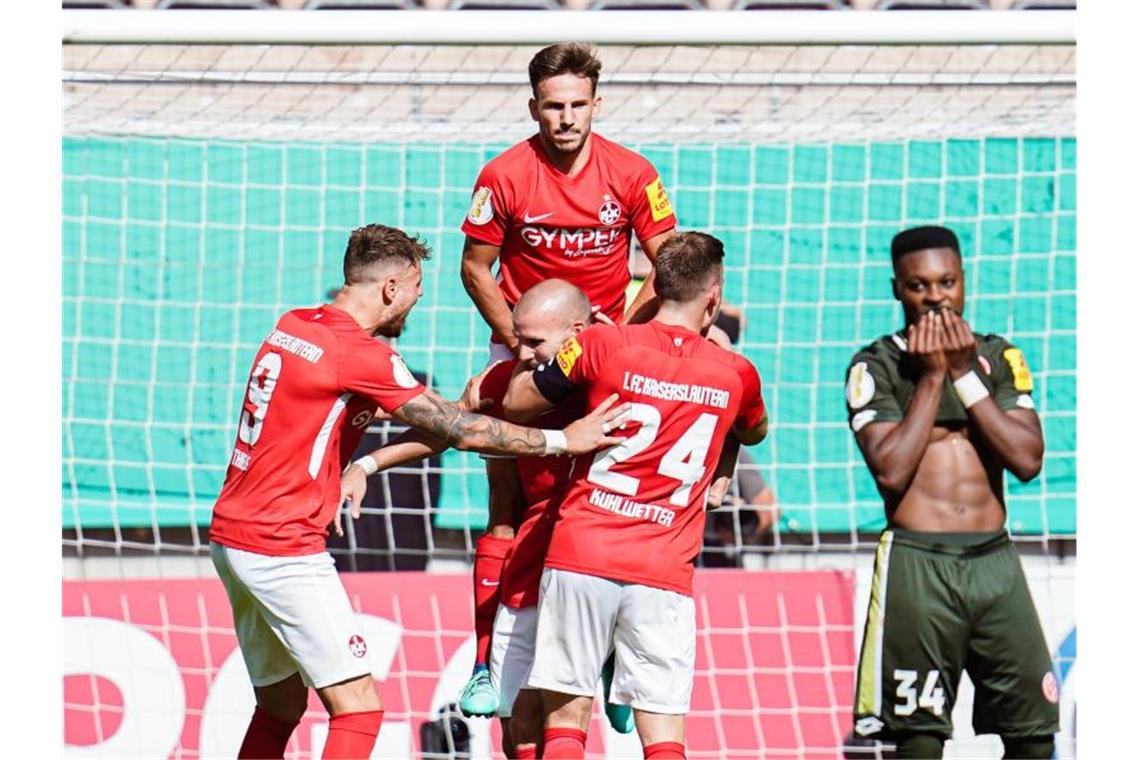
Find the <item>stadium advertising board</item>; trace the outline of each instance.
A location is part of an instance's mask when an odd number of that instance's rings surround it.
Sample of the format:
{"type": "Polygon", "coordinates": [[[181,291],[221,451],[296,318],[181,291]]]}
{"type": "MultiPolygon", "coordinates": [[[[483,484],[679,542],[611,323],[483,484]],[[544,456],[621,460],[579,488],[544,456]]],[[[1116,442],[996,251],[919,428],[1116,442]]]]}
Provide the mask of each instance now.
{"type": "MultiPolygon", "coordinates": [[[[65,738],[68,757],[234,757],[253,708],[253,696],[233,633],[230,609],[219,581],[212,579],[65,582],[64,586],[65,738]]],[[[854,577],[851,572],[754,572],[698,571],[695,588],[699,635],[693,705],[687,725],[690,756],[756,757],[761,753],[833,758],[850,722],[855,650],[853,643],[854,577]]],[[[457,695],[469,675],[474,649],[470,584],[468,575],[358,573],[341,576],[355,608],[387,714],[372,758],[409,758],[421,751],[421,733],[457,695]]],[[[317,757],[327,732],[327,716],[313,695],[308,712],[295,733],[287,758],[317,757]]],[[[595,718],[588,748],[594,757],[641,757],[635,736],[619,736],[595,718]]],[[[491,748],[499,746],[498,727],[487,720],[468,721],[472,757],[491,757],[491,748]]]]}

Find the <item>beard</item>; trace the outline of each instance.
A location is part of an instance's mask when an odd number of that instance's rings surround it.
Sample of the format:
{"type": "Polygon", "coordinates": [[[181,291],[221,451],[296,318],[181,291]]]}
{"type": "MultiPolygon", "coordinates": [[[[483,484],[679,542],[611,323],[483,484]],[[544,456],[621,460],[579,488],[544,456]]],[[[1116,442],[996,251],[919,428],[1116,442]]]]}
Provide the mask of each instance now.
{"type": "Polygon", "coordinates": [[[557,132],[551,136],[548,142],[552,149],[563,154],[573,154],[579,152],[582,148],[586,138],[590,133],[590,128],[588,127],[582,130],[578,131],[557,132]],[[571,137],[577,138],[573,141],[567,140],[559,140],[558,137],[571,137]]]}
{"type": "Polygon", "coordinates": [[[396,338],[401,335],[406,322],[407,314],[401,316],[389,323],[380,325],[376,330],[375,334],[388,338],[396,338]]]}

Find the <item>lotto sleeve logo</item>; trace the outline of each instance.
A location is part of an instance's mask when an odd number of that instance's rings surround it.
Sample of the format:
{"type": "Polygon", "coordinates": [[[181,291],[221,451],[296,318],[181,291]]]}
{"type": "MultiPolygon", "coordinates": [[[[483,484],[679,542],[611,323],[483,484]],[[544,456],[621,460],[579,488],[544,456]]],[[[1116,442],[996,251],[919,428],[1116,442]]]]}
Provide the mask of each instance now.
{"type": "Polygon", "coordinates": [[[666,193],[660,176],[646,186],[645,190],[651,211],[653,221],[658,222],[673,214],[671,203],[666,193]]]}
{"type": "Polygon", "coordinates": [[[1032,377],[1027,363],[1022,352],[1018,348],[1011,347],[1003,351],[1003,356],[1009,365],[1013,375],[1013,385],[1016,390],[1026,392],[1032,391],[1033,387],[1032,377]]]}
{"type": "Polygon", "coordinates": [[[572,370],[582,353],[582,349],[576,337],[571,337],[564,344],[556,356],[556,360],[564,375],[569,377],[572,370]]]}
{"type": "Polygon", "coordinates": [[[492,191],[487,187],[483,186],[478,188],[473,196],[467,218],[472,224],[479,225],[485,224],[492,219],[494,212],[492,198],[492,191]]]}

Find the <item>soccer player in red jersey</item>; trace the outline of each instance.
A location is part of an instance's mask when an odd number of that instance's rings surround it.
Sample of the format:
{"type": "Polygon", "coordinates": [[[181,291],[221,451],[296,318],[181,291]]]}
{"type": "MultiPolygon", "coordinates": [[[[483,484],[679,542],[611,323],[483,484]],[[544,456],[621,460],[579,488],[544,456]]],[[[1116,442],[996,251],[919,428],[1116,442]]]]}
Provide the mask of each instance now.
{"type": "MultiPolygon", "coordinates": [[[[517,464],[519,487],[526,509],[515,537],[505,555],[500,584],[501,599],[496,613],[488,663],[491,683],[498,700],[498,713],[503,725],[503,747],[508,757],[535,758],[542,732],[542,705],[540,692],[524,687],[534,655],[539,582],[557,506],[551,496],[567,481],[573,460],[566,457],[520,457],[506,461],[517,464]]],[[[496,363],[471,381],[467,393],[477,392],[468,405],[480,407],[485,414],[502,418],[502,402],[516,366],[531,368],[554,357],[566,340],[584,330],[591,322],[591,305],[580,289],[562,280],[547,280],[525,292],[512,312],[513,330],[519,341],[519,358],[496,363]]],[[[408,431],[368,456],[381,471],[441,452],[447,445],[421,433],[408,431]]],[[[584,415],[584,394],[577,393],[540,418],[540,425],[557,428],[584,415]]],[[[354,464],[341,475],[342,493],[353,505],[353,517],[357,516],[367,485],[363,468],[354,464]]]]}
{"type": "Polygon", "coordinates": [[[372,682],[365,641],[356,628],[354,614],[325,546],[328,527],[339,507],[339,478],[349,437],[359,438],[362,418],[378,408],[459,448],[518,455],[585,451],[621,440],[604,435],[618,414],[590,415],[560,431],[529,429],[466,411],[418,383],[397,353],[374,336],[397,336],[422,291],[422,261],[429,255],[427,248],[400,230],[372,224],[351,233],[344,260],[345,283],[332,304],[285,313],[256,353],[223,488],[215,505],[209,534],[213,561],[230,599],[237,638],[255,691],[257,705],[238,757],[282,757],[290,735],[306,709],[308,687],[314,687],[331,717],[324,758],[368,757],[379,732],[383,711],[372,682]]]}
{"type": "MultiPolygon", "coordinates": [[[[466,234],[461,267],[462,282],[491,330],[491,361],[517,356],[520,344],[512,329],[511,311],[523,292],[545,279],[560,278],[584,290],[594,308],[618,323],[627,311],[625,298],[631,235],[636,234],[650,261],[676,226],[676,219],[657,170],[644,157],[590,130],[602,103],[596,88],[602,65],[593,47],[580,43],[560,43],[541,49],[528,64],[532,95],[528,107],[539,131],[488,162],[477,178],[469,211],[461,229],[466,234]]],[[[487,531],[477,544],[474,573],[478,649],[473,677],[461,696],[460,705],[465,714],[490,715],[496,710],[485,667],[491,620],[495,610],[498,573],[513,534],[512,464],[490,461],[488,471],[491,504],[487,531]]],[[[627,312],[643,322],[655,306],[652,274],[627,312]]]]}
{"type": "Polygon", "coordinates": [[[541,582],[537,636],[539,644],[527,686],[544,690],[544,758],[583,758],[595,685],[610,648],[615,649],[616,665],[610,700],[631,705],[646,758],[684,758],[684,716],[689,709],[695,653],[695,613],[692,595],[693,560],[700,553],[708,494],[715,478],[721,486],[731,474],[738,444],[755,445],[766,435],[767,419],[757,370],[745,358],[714,345],[703,336],[717,317],[723,290],[723,245],[714,236],[687,231],[670,238],[658,252],[656,287],[661,302],[655,318],[646,324],[590,327],[566,343],[554,360],[513,378],[504,406],[508,416],[526,420],[584,390],[589,408],[615,392],[630,403],[630,433],[621,444],[575,460],[570,483],[561,499],[541,582]]]}

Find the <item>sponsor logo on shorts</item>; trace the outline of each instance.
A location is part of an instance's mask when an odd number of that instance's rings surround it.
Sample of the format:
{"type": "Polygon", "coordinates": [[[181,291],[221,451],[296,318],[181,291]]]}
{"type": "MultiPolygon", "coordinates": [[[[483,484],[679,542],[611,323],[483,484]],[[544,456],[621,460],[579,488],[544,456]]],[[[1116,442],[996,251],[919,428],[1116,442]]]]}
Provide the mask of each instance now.
{"type": "Polygon", "coordinates": [[[497,581],[491,581],[485,577],[480,580],[481,585],[485,587],[496,587],[501,584],[497,581]]]}
{"type": "Polygon", "coordinates": [[[348,641],[348,647],[351,654],[358,658],[364,657],[367,652],[367,646],[363,637],[358,634],[353,634],[348,641]]]}
{"type": "Polygon", "coordinates": [[[884,723],[876,717],[872,716],[866,716],[855,723],[855,731],[861,736],[866,736],[876,734],[884,727],[884,723]]]}
{"type": "Polygon", "coordinates": [[[1055,675],[1051,670],[1043,676],[1041,685],[1043,694],[1048,702],[1055,704],[1059,703],[1059,690],[1055,675]]]}
{"type": "Polygon", "coordinates": [[[351,422],[352,426],[358,429],[366,427],[371,422],[374,413],[370,410],[364,410],[355,415],[351,422]]]}
{"type": "Polygon", "coordinates": [[[621,208],[617,202],[612,199],[609,195],[605,195],[602,204],[599,209],[598,216],[602,224],[608,225],[612,225],[616,223],[620,217],[621,213],[621,208]]]}
{"type": "Polygon", "coordinates": [[[473,196],[467,218],[472,224],[479,225],[485,224],[493,218],[494,212],[492,198],[492,192],[490,188],[484,186],[478,188],[473,196]]]}

